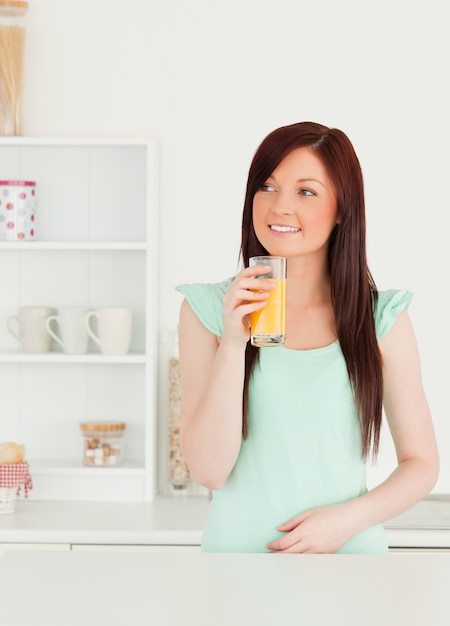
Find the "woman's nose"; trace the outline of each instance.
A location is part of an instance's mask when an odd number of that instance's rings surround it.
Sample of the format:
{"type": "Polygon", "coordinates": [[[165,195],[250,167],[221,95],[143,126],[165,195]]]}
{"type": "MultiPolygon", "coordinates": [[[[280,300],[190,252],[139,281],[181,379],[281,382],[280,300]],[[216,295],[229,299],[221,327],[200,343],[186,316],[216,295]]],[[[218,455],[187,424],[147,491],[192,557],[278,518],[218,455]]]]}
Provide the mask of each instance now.
{"type": "Polygon", "coordinates": [[[286,194],[278,193],[275,198],[272,207],[272,213],[279,215],[290,215],[294,212],[292,204],[292,199],[286,194]]]}

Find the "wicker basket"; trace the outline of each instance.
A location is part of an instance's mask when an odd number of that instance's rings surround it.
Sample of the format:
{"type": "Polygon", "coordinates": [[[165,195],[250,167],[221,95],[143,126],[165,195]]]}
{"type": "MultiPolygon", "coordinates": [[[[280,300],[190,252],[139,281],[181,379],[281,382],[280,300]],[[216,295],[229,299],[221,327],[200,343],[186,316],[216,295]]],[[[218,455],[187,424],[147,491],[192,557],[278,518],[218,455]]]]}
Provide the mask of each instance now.
{"type": "Polygon", "coordinates": [[[6,514],[13,513],[15,509],[17,486],[15,487],[0,487],[0,514],[6,514]]]}

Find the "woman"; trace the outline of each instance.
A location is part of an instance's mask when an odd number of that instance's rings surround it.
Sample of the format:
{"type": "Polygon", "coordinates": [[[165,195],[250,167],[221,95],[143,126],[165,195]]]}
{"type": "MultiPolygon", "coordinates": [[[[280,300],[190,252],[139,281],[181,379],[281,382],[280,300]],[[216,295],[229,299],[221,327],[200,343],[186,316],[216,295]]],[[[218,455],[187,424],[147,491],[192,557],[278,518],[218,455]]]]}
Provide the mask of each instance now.
{"type": "Polygon", "coordinates": [[[384,553],[388,548],[382,523],[411,507],[431,490],[438,476],[438,454],[429,410],[422,384],[418,351],[407,310],[412,295],[406,291],[377,292],[366,261],[364,192],[360,163],[345,133],[309,121],[279,128],[267,136],[256,152],[250,168],[243,214],[241,254],[245,266],[234,279],[214,284],[183,285],[178,288],[185,297],[181,309],[179,330],[182,391],[182,449],[192,474],[198,482],[214,491],[203,539],[204,551],[310,553],[384,553]],[[250,313],[263,308],[273,284],[261,277],[265,267],[247,267],[250,256],[270,255],[287,257],[287,286],[286,343],[284,347],[256,348],[249,344],[250,313]],[[367,492],[365,470],[367,458],[378,451],[383,405],[396,450],[398,466],[382,484],[367,492]]]}

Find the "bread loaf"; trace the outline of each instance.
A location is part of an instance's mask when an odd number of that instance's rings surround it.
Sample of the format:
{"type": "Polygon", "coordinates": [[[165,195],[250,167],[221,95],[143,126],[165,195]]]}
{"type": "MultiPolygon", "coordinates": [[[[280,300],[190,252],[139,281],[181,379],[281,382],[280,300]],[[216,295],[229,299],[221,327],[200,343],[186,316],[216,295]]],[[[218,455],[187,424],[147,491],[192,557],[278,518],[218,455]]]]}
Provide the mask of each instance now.
{"type": "Polygon", "coordinates": [[[22,462],[24,457],[24,450],[23,446],[13,442],[7,442],[5,443],[0,443],[0,464],[13,464],[22,462]]]}

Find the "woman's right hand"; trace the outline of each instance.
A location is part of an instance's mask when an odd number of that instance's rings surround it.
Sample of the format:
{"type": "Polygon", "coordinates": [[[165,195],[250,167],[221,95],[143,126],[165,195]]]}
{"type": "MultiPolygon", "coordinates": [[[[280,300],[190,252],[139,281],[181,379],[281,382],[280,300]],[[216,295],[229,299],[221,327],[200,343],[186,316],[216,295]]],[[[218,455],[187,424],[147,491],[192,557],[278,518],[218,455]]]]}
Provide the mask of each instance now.
{"type": "Polygon", "coordinates": [[[271,268],[267,266],[259,265],[245,268],[237,275],[227,288],[223,301],[224,321],[222,340],[238,342],[245,344],[250,340],[250,314],[265,307],[271,290],[275,288],[275,283],[260,276],[270,272],[271,268]]]}

